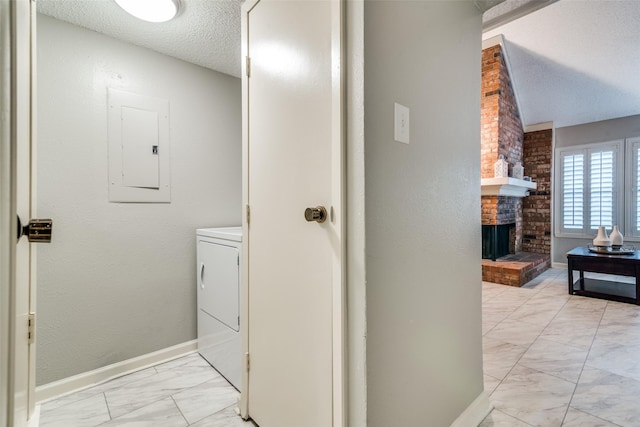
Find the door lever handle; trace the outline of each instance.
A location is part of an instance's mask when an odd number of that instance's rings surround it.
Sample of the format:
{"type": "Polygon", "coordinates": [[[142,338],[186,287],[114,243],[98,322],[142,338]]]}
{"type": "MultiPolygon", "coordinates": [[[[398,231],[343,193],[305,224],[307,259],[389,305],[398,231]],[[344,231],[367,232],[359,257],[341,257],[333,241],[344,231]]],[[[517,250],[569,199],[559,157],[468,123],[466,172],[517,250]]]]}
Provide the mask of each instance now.
{"type": "Polygon", "coordinates": [[[305,209],[304,215],[307,222],[311,222],[315,221],[319,223],[324,223],[327,217],[327,212],[325,207],[321,206],[310,208],[305,209]]]}
{"type": "Polygon", "coordinates": [[[23,226],[19,216],[18,218],[17,236],[18,240],[23,236],[27,236],[30,243],[50,243],[52,238],[52,219],[33,219],[29,221],[29,223],[23,226]]]}

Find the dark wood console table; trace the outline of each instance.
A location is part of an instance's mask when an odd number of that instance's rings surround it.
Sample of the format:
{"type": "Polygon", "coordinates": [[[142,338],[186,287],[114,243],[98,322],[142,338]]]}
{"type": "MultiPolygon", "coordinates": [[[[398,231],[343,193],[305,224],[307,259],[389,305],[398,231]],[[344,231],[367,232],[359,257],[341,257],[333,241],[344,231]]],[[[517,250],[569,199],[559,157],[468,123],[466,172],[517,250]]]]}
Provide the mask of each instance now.
{"type": "Polygon", "coordinates": [[[567,253],[568,265],[568,288],[569,294],[586,296],[640,305],[640,252],[636,250],[633,254],[621,255],[600,254],[591,252],[585,247],[577,247],[567,253]],[[590,272],[635,277],[635,284],[606,280],[593,279],[584,277],[584,271],[590,272]],[[574,270],[579,271],[579,279],[574,282],[573,275],[574,270]]]}

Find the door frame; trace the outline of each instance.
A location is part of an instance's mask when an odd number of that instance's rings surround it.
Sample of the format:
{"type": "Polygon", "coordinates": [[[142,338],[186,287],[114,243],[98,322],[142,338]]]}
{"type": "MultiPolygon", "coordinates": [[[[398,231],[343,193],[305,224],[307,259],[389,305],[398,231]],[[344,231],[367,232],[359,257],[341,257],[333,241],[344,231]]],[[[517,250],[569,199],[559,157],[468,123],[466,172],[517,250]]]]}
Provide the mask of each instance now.
{"type": "Polygon", "coordinates": [[[34,413],[35,407],[35,346],[27,340],[29,315],[34,310],[35,293],[31,286],[35,270],[34,251],[26,240],[17,247],[17,215],[21,214],[22,219],[28,221],[34,212],[34,176],[35,100],[35,0],[0,0],[0,42],[2,46],[0,60],[1,115],[0,148],[0,236],[0,290],[0,424],[24,426],[34,413]],[[25,361],[17,354],[26,355],[25,361]]]}
{"type": "MultiPolygon", "coordinates": [[[[346,301],[346,191],[345,156],[346,139],[345,134],[346,91],[345,86],[345,55],[346,35],[344,27],[345,17],[345,0],[324,0],[331,2],[332,114],[331,146],[332,154],[332,179],[331,186],[334,226],[336,243],[332,265],[332,385],[333,427],[343,427],[347,425],[348,402],[347,397],[347,324],[346,301]]],[[[249,13],[262,0],[246,0],[241,7],[241,24],[242,128],[242,209],[243,246],[241,269],[241,326],[243,362],[241,394],[239,405],[241,416],[245,419],[250,418],[248,397],[249,377],[249,337],[251,320],[249,316],[249,281],[250,255],[247,249],[250,241],[249,224],[249,137],[248,126],[249,84],[247,74],[247,63],[249,28],[249,13]]]]}
{"type": "Polygon", "coordinates": [[[13,50],[14,4],[9,0],[0,0],[0,141],[0,237],[0,296],[0,425],[9,425],[13,422],[12,417],[13,409],[13,357],[12,344],[15,327],[14,310],[11,298],[15,293],[15,266],[16,216],[15,188],[16,142],[12,135],[12,103],[11,84],[13,63],[11,54],[13,50]]]}
{"type": "MultiPolygon", "coordinates": [[[[30,152],[29,165],[30,219],[39,217],[37,207],[37,79],[37,13],[36,0],[29,0],[30,8],[30,68],[30,152]]],[[[29,374],[28,385],[28,406],[29,422],[33,419],[36,409],[36,341],[37,337],[35,324],[37,320],[36,294],[37,286],[37,245],[30,244],[29,271],[29,311],[33,318],[33,331],[34,335],[29,346],[29,353],[28,370],[29,374]]]]}

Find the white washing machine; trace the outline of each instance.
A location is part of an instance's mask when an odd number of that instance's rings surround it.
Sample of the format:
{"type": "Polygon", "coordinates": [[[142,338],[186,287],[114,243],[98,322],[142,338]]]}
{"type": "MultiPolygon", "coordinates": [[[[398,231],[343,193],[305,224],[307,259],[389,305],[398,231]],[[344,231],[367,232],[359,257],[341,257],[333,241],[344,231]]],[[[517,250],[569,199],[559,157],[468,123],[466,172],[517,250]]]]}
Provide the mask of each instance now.
{"type": "Polygon", "coordinates": [[[241,382],[242,346],[240,331],[240,268],[242,233],[241,227],[229,227],[225,228],[206,228],[197,230],[197,305],[198,309],[197,320],[198,350],[201,355],[232,384],[239,390],[241,382]]]}

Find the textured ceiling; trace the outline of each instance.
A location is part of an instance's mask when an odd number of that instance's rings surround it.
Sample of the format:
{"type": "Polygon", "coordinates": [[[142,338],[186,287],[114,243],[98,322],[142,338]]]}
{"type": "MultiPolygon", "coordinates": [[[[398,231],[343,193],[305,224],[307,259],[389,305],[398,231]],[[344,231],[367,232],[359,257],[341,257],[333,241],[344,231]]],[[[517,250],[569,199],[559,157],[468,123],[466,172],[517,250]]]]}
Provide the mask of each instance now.
{"type": "MultiPolygon", "coordinates": [[[[596,0],[508,0],[484,14],[494,23],[507,17],[515,18],[520,10],[531,10],[527,3],[547,6],[484,33],[485,39],[502,33],[524,125],[553,121],[559,127],[640,114],[640,0],[600,1],[596,0]]],[[[111,0],[37,0],[38,12],[208,68],[240,77],[240,0],[181,0],[181,13],[175,20],[159,24],[146,23],[130,16],[111,0]]],[[[492,0],[476,0],[486,7],[500,2],[492,0]]]]}
{"type": "Polygon", "coordinates": [[[497,5],[504,2],[506,0],[474,0],[474,3],[478,9],[482,12],[484,12],[490,9],[495,7],[497,5]]]}
{"type": "Polygon", "coordinates": [[[507,56],[524,125],[553,121],[556,127],[560,127],[640,114],[640,1],[560,0],[541,9],[485,33],[484,40],[501,33],[504,37],[507,56]]]}
{"type": "Polygon", "coordinates": [[[37,12],[83,27],[174,57],[208,68],[238,77],[240,76],[240,0],[181,0],[181,13],[174,19],[165,23],[150,23],[139,20],[131,16],[123,10],[112,0],[37,0],[37,12]]]}

